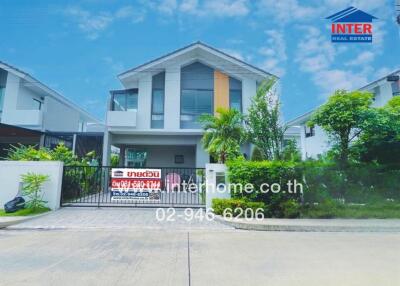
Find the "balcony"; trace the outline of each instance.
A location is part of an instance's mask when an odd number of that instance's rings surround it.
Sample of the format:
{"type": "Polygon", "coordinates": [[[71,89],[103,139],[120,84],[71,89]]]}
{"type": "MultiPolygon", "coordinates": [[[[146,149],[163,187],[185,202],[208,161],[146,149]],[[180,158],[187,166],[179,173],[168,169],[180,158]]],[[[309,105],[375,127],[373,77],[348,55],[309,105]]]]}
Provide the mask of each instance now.
{"type": "Polygon", "coordinates": [[[3,122],[8,124],[22,126],[27,126],[38,127],[42,126],[43,112],[40,110],[14,110],[11,112],[7,112],[7,114],[3,114],[4,116],[3,122]]]}
{"type": "Polygon", "coordinates": [[[107,114],[107,121],[106,123],[108,127],[121,127],[136,128],[137,111],[108,111],[107,114]]]}

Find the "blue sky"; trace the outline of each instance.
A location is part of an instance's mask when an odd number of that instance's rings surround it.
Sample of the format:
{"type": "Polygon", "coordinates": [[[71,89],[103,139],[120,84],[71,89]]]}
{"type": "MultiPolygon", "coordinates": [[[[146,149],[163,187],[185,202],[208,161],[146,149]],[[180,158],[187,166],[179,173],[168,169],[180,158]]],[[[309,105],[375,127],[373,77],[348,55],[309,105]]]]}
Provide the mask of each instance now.
{"type": "Polygon", "coordinates": [[[357,1],[335,0],[262,0],[258,1],[236,0],[205,1],[187,0],[134,1],[98,0],[65,1],[39,0],[2,0],[0,8],[0,34],[4,36],[0,42],[0,59],[27,72],[72,100],[100,119],[104,118],[108,90],[122,87],[116,78],[118,73],[193,42],[199,40],[276,74],[281,77],[283,112],[286,120],[296,117],[318,105],[336,88],[354,89],[400,67],[400,35],[395,20],[394,0],[361,0],[357,1]],[[354,6],[379,18],[374,24],[373,44],[330,43],[330,24],[326,17],[350,6],[354,6]]]}

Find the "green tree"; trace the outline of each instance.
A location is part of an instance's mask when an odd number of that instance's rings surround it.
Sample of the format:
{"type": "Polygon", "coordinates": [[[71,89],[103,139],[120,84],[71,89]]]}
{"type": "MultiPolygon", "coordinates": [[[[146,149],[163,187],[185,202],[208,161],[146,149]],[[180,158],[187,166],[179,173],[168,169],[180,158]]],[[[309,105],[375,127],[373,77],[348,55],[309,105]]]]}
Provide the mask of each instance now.
{"type": "Polygon", "coordinates": [[[218,108],[217,111],[218,115],[214,116],[207,114],[202,115],[199,119],[205,132],[202,139],[203,145],[206,151],[212,156],[218,160],[218,162],[223,163],[228,159],[232,159],[241,156],[240,145],[242,142],[244,134],[242,124],[242,115],[235,109],[230,109],[218,108]]]}
{"type": "Polygon", "coordinates": [[[359,136],[362,130],[360,127],[365,117],[365,112],[367,112],[372,102],[372,94],[368,92],[358,91],[348,92],[344,90],[337,90],[328,100],[328,101],[316,110],[308,124],[309,126],[320,125],[331,138],[337,146],[339,151],[339,159],[342,166],[346,166],[348,163],[350,143],[359,136]]]}
{"type": "Polygon", "coordinates": [[[261,161],[265,160],[264,152],[259,148],[256,146],[255,146],[252,152],[251,159],[251,161],[261,161]]]}
{"type": "Polygon", "coordinates": [[[275,91],[275,79],[263,81],[257,91],[256,95],[252,98],[252,102],[249,108],[247,117],[246,118],[247,131],[249,140],[262,151],[265,158],[269,160],[281,159],[281,154],[283,138],[286,128],[281,124],[280,115],[280,104],[275,91]]]}
{"type": "Polygon", "coordinates": [[[384,107],[378,108],[371,108],[365,113],[362,128],[363,131],[353,148],[359,156],[361,161],[368,162],[376,161],[376,162],[381,164],[400,165],[400,97],[393,97],[384,107]]]}
{"type": "Polygon", "coordinates": [[[297,146],[297,144],[295,140],[293,138],[292,140],[288,140],[283,149],[282,154],[282,160],[287,161],[296,162],[300,162],[301,160],[301,154],[297,146]]]}

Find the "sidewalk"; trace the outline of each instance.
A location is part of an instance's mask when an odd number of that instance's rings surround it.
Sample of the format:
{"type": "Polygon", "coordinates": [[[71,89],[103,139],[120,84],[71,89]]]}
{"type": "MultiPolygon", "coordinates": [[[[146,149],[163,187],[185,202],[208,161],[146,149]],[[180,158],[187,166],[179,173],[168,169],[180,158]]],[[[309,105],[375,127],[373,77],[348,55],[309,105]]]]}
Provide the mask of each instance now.
{"type": "Polygon", "coordinates": [[[264,231],[286,231],[309,232],[400,232],[400,219],[278,219],[270,218],[261,220],[231,219],[232,220],[225,219],[221,216],[216,216],[216,220],[226,225],[232,226],[237,229],[264,231]]]}

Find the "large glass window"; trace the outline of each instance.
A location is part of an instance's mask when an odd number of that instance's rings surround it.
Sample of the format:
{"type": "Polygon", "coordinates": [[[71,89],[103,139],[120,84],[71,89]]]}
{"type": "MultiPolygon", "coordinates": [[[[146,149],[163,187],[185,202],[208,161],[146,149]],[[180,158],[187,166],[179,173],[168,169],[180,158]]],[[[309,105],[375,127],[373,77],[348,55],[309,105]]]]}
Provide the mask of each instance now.
{"type": "Polygon", "coordinates": [[[160,129],[164,128],[164,107],[165,75],[165,71],[157,74],[152,77],[152,90],[153,88],[152,94],[151,127],[155,129],[160,129]]]}
{"type": "Polygon", "coordinates": [[[240,112],[242,112],[242,85],[241,81],[238,80],[231,77],[229,79],[229,100],[230,108],[232,109],[236,109],[240,112]]]}
{"type": "Polygon", "coordinates": [[[230,90],[229,96],[230,104],[230,108],[232,109],[236,109],[241,112],[242,112],[242,91],[240,90],[230,90]]]}
{"type": "Polygon", "coordinates": [[[202,127],[198,121],[199,116],[204,113],[211,114],[213,113],[213,100],[214,78],[214,70],[211,68],[199,62],[195,62],[186,66],[181,69],[181,99],[180,122],[180,127],[183,129],[197,129],[202,127]]]}
{"type": "Polygon", "coordinates": [[[114,91],[112,97],[112,110],[115,111],[137,111],[138,105],[138,94],[137,90],[126,90],[124,91],[114,91]]]}
{"type": "Polygon", "coordinates": [[[200,115],[205,114],[212,114],[213,104],[213,90],[182,90],[181,99],[181,128],[185,129],[202,128],[198,121],[200,115]]]}

